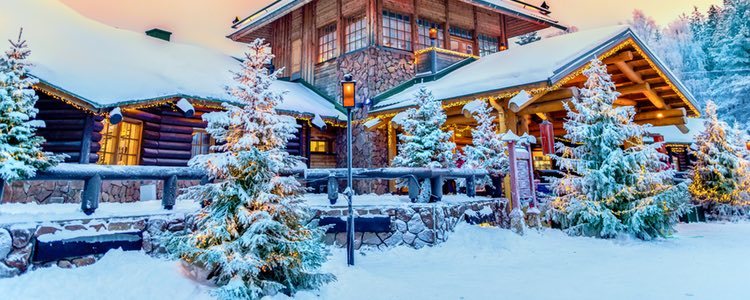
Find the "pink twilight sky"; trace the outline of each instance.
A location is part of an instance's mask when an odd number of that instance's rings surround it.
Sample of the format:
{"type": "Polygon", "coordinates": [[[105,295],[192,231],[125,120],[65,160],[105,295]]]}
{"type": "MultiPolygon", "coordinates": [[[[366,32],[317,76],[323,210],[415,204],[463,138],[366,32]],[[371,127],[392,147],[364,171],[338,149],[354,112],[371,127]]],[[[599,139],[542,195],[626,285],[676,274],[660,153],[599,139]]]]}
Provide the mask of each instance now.
{"type": "MultiPolygon", "coordinates": [[[[158,27],[174,32],[173,39],[180,42],[200,44],[213,47],[235,54],[240,47],[223,37],[230,32],[231,21],[236,16],[242,18],[272,2],[271,0],[149,0],[109,1],[95,0],[60,0],[84,15],[115,27],[136,31],[144,31],[151,28],[158,27]]],[[[553,12],[552,17],[567,25],[572,25],[585,29],[617,24],[625,22],[635,8],[642,9],[646,14],[655,18],[660,25],[665,25],[683,13],[690,13],[695,5],[703,12],[712,4],[720,4],[722,0],[551,0],[547,0],[553,12]]],[[[530,0],[529,3],[540,4],[541,0],[530,0]]]]}

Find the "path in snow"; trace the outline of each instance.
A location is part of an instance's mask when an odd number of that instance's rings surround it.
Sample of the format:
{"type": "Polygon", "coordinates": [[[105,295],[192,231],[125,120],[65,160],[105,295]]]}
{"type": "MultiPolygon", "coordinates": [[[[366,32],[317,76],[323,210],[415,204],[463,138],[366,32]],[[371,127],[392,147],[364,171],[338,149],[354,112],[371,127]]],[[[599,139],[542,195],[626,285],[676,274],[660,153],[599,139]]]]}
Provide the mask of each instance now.
{"type": "MultiPolygon", "coordinates": [[[[588,238],[572,238],[554,230],[547,230],[542,233],[533,232],[524,237],[517,236],[506,230],[461,225],[445,245],[419,250],[399,248],[383,252],[370,252],[356,257],[357,267],[346,268],[344,251],[337,249],[325,269],[336,274],[340,281],[324,287],[321,291],[299,293],[298,299],[610,299],[747,299],[745,278],[750,265],[750,223],[724,224],[691,224],[679,226],[680,233],[672,239],[655,242],[643,242],[635,240],[599,240],[588,238]]],[[[6,299],[208,299],[206,287],[190,281],[181,274],[178,263],[158,260],[141,254],[116,251],[106,255],[103,260],[94,265],[73,270],[43,269],[16,278],[0,280],[0,293],[6,299]]]]}

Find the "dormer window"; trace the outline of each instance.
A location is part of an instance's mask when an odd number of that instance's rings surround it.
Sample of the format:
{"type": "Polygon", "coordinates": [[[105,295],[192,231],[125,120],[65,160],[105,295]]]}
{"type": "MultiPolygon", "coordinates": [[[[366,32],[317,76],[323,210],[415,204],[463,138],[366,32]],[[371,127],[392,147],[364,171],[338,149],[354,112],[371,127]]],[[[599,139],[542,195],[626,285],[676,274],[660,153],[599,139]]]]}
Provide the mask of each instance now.
{"type": "Polygon", "coordinates": [[[333,23],[322,27],[318,29],[318,62],[323,62],[327,61],[336,57],[336,46],[337,42],[336,35],[336,25],[337,24],[333,23]]]}
{"type": "Polygon", "coordinates": [[[355,17],[347,18],[346,27],[346,51],[347,53],[355,51],[363,48],[367,46],[368,42],[367,31],[367,25],[366,17],[363,15],[355,17]]]}
{"type": "Polygon", "coordinates": [[[386,11],[384,11],[383,14],[382,24],[383,36],[383,46],[410,51],[412,50],[412,43],[411,36],[412,32],[411,25],[411,18],[408,16],[386,11]]]}
{"type": "Polygon", "coordinates": [[[417,20],[418,28],[418,42],[416,48],[418,50],[430,47],[431,43],[429,33],[430,28],[436,28],[438,33],[438,37],[436,41],[436,46],[440,48],[444,48],[444,39],[445,41],[444,32],[444,27],[442,24],[422,19],[417,20]]]}

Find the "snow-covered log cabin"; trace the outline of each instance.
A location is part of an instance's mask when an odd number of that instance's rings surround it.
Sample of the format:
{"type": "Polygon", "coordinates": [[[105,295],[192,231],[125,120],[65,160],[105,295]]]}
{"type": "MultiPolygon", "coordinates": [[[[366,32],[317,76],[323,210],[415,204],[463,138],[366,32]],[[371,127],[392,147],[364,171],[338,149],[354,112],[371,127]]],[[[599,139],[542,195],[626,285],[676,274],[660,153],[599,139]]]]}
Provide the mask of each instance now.
{"type": "MultiPolygon", "coordinates": [[[[603,60],[622,94],[617,104],[634,106],[637,112],[636,121],[657,126],[676,126],[682,134],[688,133],[688,117],[700,116],[693,96],[639,38],[626,26],[609,27],[551,37],[526,45],[509,47],[509,38],[547,28],[566,30],[565,26],[550,18],[549,7],[539,7],[526,2],[511,0],[366,0],[351,1],[330,0],[280,0],[236,23],[236,31],[228,37],[244,43],[258,37],[268,38],[278,56],[274,63],[276,67],[286,66],[285,75],[288,79],[311,84],[330,97],[339,99],[339,82],[345,74],[352,74],[358,82],[357,97],[364,97],[370,104],[367,114],[360,115],[363,126],[355,129],[354,151],[365,155],[354,156],[355,165],[363,167],[381,167],[389,165],[396,153],[398,126],[391,120],[413,104],[414,93],[422,86],[428,87],[443,104],[448,116],[447,128],[454,131],[454,140],[460,147],[471,143],[471,128],[477,123],[462,109],[465,104],[476,99],[488,100],[499,118],[501,131],[510,130],[519,135],[528,133],[541,139],[540,124],[547,121],[554,130],[553,138],[563,142],[564,101],[576,96],[585,79],[581,73],[588,61],[595,57],[603,60]],[[434,40],[429,37],[431,28],[435,31],[434,40]]],[[[552,163],[538,144],[534,149],[535,167],[539,169],[553,169],[552,163]]],[[[365,187],[377,192],[384,192],[382,187],[365,187]]]]}
{"type": "MultiPolygon", "coordinates": [[[[215,50],[169,41],[169,33],[158,29],[140,33],[117,29],[86,18],[57,1],[18,1],[0,12],[0,36],[7,38],[17,37],[22,23],[24,36],[32,50],[30,74],[40,82],[34,87],[39,97],[37,118],[47,124],[37,132],[46,139],[45,151],[68,154],[67,163],[115,165],[185,166],[191,157],[208,152],[213,142],[204,129],[206,125],[200,117],[205,113],[222,109],[221,104],[233,101],[223,88],[234,83],[232,71],[240,68],[238,59],[215,50]],[[24,14],[33,12],[33,17],[24,14]]],[[[335,166],[332,145],[344,115],[333,102],[301,83],[279,81],[271,88],[288,91],[280,110],[299,124],[297,137],[291,140],[287,149],[290,153],[315,160],[306,160],[314,167],[335,166]]],[[[18,182],[5,191],[4,201],[69,201],[80,187],[69,187],[69,183],[41,182],[18,182]]],[[[138,184],[124,184],[113,201],[132,201],[138,199],[138,184]]],[[[114,183],[107,182],[104,189],[114,183]]]]}

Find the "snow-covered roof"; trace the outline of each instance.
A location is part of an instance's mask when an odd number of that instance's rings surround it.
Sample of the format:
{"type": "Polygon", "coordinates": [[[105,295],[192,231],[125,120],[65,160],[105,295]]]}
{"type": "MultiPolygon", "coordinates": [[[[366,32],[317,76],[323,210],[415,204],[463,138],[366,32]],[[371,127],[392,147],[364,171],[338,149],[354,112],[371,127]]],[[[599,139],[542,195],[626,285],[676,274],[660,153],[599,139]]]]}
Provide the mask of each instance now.
{"type": "MultiPolygon", "coordinates": [[[[19,28],[23,26],[23,34],[32,52],[29,60],[34,64],[30,71],[31,75],[39,79],[42,83],[84,102],[96,109],[100,109],[176,97],[219,102],[232,101],[224,87],[235,84],[230,70],[238,70],[241,66],[237,59],[214,50],[191,45],[164,41],[135,32],[114,28],[85,17],[58,1],[44,0],[0,0],[0,40],[16,39],[19,28]]],[[[301,84],[278,81],[271,88],[289,91],[279,109],[284,111],[338,118],[345,118],[332,103],[301,84]]]]}
{"type": "MultiPolygon", "coordinates": [[[[553,37],[486,56],[433,81],[415,84],[395,94],[391,91],[384,93],[377,97],[374,112],[398,109],[414,105],[413,96],[423,85],[431,90],[436,99],[445,100],[471,96],[495,91],[518,88],[534,84],[542,84],[551,85],[583,66],[590,60],[629,38],[633,38],[644,51],[650,51],[627,26],[621,25],[600,28],[553,37]]],[[[662,68],[663,72],[672,79],[671,81],[680,87],[680,91],[692,102],[692,97],[671,74],[668,69],[662,68]]],[[[657,57],[652,57],[654,62],[663,66],[657,57]]]]}
{"type": "MultiPolygon", "coordinates": [[[[247,33],[266,25],[274,21],[292,11],[308,3],[312,2],[312,0],[275,0],[265,7],[254,13],[232,26],[236,31],[228,37],[235,37],[247,33]]],[[[530,19],[561,29],[567,29],[562,25],[556,20],[542,14],[538,9],[530,8],[512,0],[466,0],[464,2],[494,10],[498,10],[508,14],[530,19]]]]}
{"type": "Polygon", "coordinates": [[[694,143],[697,136],[705,130],[704,119],[696,118],[688,118],[686,126],[688,127],[689,131],[687,134],[683,133],[675,126],[661,126],[648,128],[648,131],[653,134],[658,134],[663,135],[666,143],[689,144],[694,143]]]}

